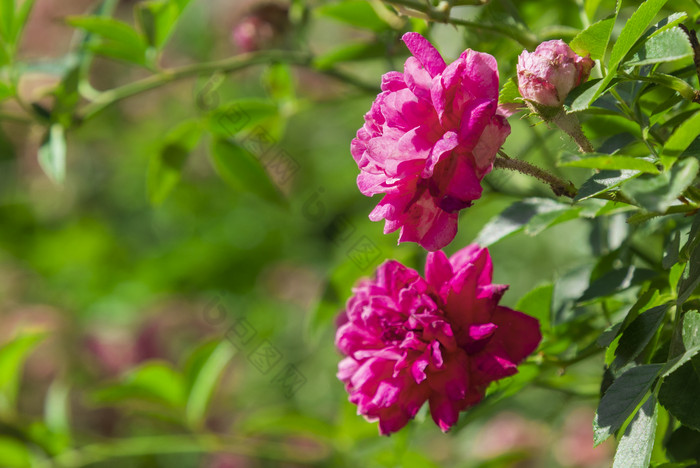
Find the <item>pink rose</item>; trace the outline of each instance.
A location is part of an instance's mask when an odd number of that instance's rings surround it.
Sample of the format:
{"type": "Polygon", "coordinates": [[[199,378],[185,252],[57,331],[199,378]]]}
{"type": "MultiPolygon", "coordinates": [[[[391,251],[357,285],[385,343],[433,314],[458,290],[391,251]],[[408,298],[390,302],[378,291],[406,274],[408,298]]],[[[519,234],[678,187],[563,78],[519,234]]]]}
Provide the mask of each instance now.
{"type": "Polygon", "coordinates": [[[552,40],[541,43],[532,54],[524,50],[519,57],[517,67],[519,90],[523,98],[544,106],[553,107],[560,107],[571,90],[587,80],[594,63],[590,56],[582,57],[578,55],[564,42],[560,40],[552,40]]]}
{"type": "Polygon", "coordinates": [[[427,259],[425,280],[417,272],[394,261],[387,261],[378,268],[375,280],[364,279],[354,288],[336,334],[336,346],[346,357],[339,364],[338,378],[344,383],[350,400],[368,421],[379,421],[380,433],[387,434],[398,431],[413,417],[424,403],[428,400],[433,420],[444,432],[456,423],[460,412],[478,403],[483,398],[488,383],[517,373],[516,365],[537,348],[541,338],[538,320],[497,304],[508,286],[492,284],[492,265],[488,250],[471,244],[448,259],[442,251],[430,253],[427,259]]]}
{"type": "Polygon", "coordinates": [[[357,181],[360,191],[367,196],[384,193],[384,197],[368,217],[375,222],[385,218],[385,234],[401,229],[399,242],[414,241],[432,252],[445,246],[456,236],[459,211],[471,205],[482,193],[480,182],[491,170],[496,154],[510,132],[510,127],[504,117],[496,114],[498,102],[498,73],[495,59],[488,54],[467,50],[454,62],[447,66],[438,52],[427,40],[417,33],[407,33],[402,38],[413,55],[406,60],[403,73],[391,71],[382,77],[382,90],[365,116],[365,123],[352,142],[351,152],[361,171],[357,181]]]}

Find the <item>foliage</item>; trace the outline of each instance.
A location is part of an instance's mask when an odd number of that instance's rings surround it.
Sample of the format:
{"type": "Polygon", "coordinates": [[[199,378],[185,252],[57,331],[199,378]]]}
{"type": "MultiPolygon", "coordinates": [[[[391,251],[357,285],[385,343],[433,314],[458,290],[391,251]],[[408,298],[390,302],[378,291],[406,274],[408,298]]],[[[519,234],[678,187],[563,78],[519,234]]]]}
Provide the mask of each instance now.
{"type": "Polygon", "coordinates": [[[253,53],[238,53],[229,41],[231,25],[261,11],[182,0],[94,1],[87,12],[73,6],[61,13],[55,38],[50,26],[57,21],[32,0],[0,0],[0,269],[3,324],[0,348],[0,466],[276,466],[283,463],[320,466],[515,466],[525,458],[540,466],[571,466],[556,453],[566,446],[566,414],[575,405],[598,407],[586,423],[592,446],[616,439],[613,467],[692,466],[700,464],[700,412],[696,403],[700,385],[700,49],[695,34],[700,8],[696,0],[464,1],[293,0],[286,5],[285,25],[271,25],[275,36],[253,53]],[[380,74],[400,68],[408,52],[398,39],[409,30],[428,35],[446,57],[456,58],[466,47],[490,53],[498,59],[501,85],[500,104],[524,107],[517,88],[517,55],[547,39],[561,39],[598,62],[588,82],[574,89],[565,102],[566,115],[578,119],[595,152],[582,154],[571,139],[535,115],[509,117],[513,130],[503,149],[525,175],[496,168],[485,180],[483,197],[461,214],[459,234],[447,250],[451,253],[472,241],[488,246],[494,259],[494,282],[511,284],[506,303],[540,319],[544,341],[516,375],[490,386],[485,400],[464,415],[455,429],[443,436],[419,414],[412,426],[387,439],[355,414],[335,376],[338,357],[333,353],[334,320],[356,282],[388,257],[418,269],[426,257],[421,248],[402,244],[366,218],[375,201],[358,194],[349,144],[379,89],[380,74]],[[552,429],[534,430],[536,442],[479,455],[479,442],[506,409],[552,429]]]}

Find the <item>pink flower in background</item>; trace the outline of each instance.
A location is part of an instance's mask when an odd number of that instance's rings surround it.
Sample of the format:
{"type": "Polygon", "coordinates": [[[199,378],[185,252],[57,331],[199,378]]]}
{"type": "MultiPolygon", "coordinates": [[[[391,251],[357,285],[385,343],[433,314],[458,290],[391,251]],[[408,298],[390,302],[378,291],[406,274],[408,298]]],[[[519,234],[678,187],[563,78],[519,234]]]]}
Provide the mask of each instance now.
{"type": "Polygon", "coordinates": [[[561,106],[572,89],[586,81],[594,64],[593,60],[589,56],[583,57],[579,56],[564,42],[560,40],[553,40],[540,43],[534,52],[523,51],[518,59],[517,69],[518,83],[519,90],[523,98],[544,106],[555,107],[561,106]]]}
{"type": "Polygon", "coordinates": [[[231,40],[240,52],[247,53],[256,51],[279,45],[282,41],[285,33],[290,28],[288,7],[282,4],[271,2],[258,4],[246,15],[234,25],[231,35],[231,40]]]}
{"type": "Polygon", "coordinates": [[[427,40],[417,33],[407,33],[402,38],[413,55],[406,60],[403,73],[391,71],[382,77],[382,90],[365,116],[365,123],[352,142],[351,152],[361,171],[357,181],[360,191],[367,196],[382,193],[386,194],[370,215],[372,221],[386,220],[384,232],[388,233],[401,229],[399,242],[414,241],[432,252],[445,246],[456,236],[459,211],[481,196],[481,179],[490,172],[497,152],[510,132],[510,127],[504,117],[496,114],[498,102],[498,72],[495,58],[487,54],[467,50],[453,63],[447,66],[439,53],[427,40]]]}
{"type": "Polygon", "coordinates": [[[338,378],[344,383],[351,402],[358,406],[358,412],[370,421],[379,421],[379,432],[386,434],[399,431],[428,400],[433,421],[445,432],[458,421],[458,413],[480,402],[489,383],[517,373],[516,365],[537,348],[541,338],[538,320],[498,304],[508,286],[492,284],[492,263],[487,249],[471,244],[448,259],[442,251],[430,253],[427,258],[425,280],[417,272],[395,261],[388,261],[379,266],[374,280],[364,279],[354,288],[336,334],[336,345],[346,357],[339,364],[338,378]]]}

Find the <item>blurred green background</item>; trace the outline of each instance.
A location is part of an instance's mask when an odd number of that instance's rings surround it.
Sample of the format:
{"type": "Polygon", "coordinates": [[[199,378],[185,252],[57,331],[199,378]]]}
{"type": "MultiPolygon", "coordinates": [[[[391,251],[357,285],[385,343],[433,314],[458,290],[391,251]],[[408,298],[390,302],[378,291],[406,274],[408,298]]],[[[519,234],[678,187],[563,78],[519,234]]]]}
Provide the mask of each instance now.
{"type": "MultiPolygon", "coordinates": [[[[347,44],[369,44],[361,56],[332,65],[337,77],[303,67],[255,66],[222,77],[204,73],[124,100],[67,133],[67,178],[61,186],[54,183],[40,169],[36,156],[43,133],[35,126],[5,121],[0,128],[0,339],[0,387],[10,389],[0,403],[0,466],[50,466],[36,462],[58,453],[62,466],[139,467],[405,466],[410,467],[599,467],[611,465],[611,442],[593,449],[591,424],[603,359],[568,368],[555,387],[543,382],[468,412],[455,430],[444,436],[423,412],[403,431],[386,439],[356,414],[335,374],[340,357],[334,347],[334,319],[358,277],[371,275],[377,264],[392,257],[422,271],[425,253],[413,244],[396,245],[397,234],[382,235],[383,223],[372,223],[366,217],[378,200],[361,196],[354,183],[358,171],[348,148],[376,94],[339,78],[353,77],[370,88],[378,86],[381,73],[401,68],[407,53],[397,39],[409,28],[427,33],[449,61],[467,47],[491,53],[498,59],[502,82],[513,76],[520,45],[500,35],[395,16],[393,27],[356,27],[318,2],[294,2],[291,24],[275,47],[309,51],[318,58],[347,44]],[[260,124],[272,139],[272,151],[285,151],[295,169],[272,178],[282,196],[239,174],[223,179],[212,162],[212,138],[205,136],[186,158],[179,181],[162,203],[151,203],[149,173],[168,133],[186,119],[208,119],[213,109],[243,98],[273,103],[276,115],[260,124]],[[291,74],[294,92],[274,90],[274,73],[291,74]],[[204,396],[192,401],[193,388],[204,396]],[[18,387],[16,405],[9,396],[18,387]]],[[[512,285],[503,302],[513,308],[526,293],[579,267],[590,267],[598,240],[595,223],[577,218],[533,237],[520,233],[491,246],[495,282],[512,285]]],[[[64,18],[93,12],[99,1],[37,0],[18,55],[26,64],[19,89],[27,102],[45,102],[45,92],[57,83],[78,37],[64,18]]],[[[187,7],[161,60],[166,68],[221,59],[242,53],[231,33],[264,2],[195,0],[187,7]]],[[[494,1],[487,7],[455,7],[453,15],[474,20],[519,17],[542,37],[570,39],[582,25],[575,1],[494,1]]],[[[547,188],[519,175],[497,171],[487,177],[483,197],[461,216],[458,236],[448,249],[450,253],[473,241],[489,219],[524,196],[552,197],[547,188]]],[[[553,170],[579,184],[589,172],[554,167],[558,154],[572,144],[544,126],[515,116],[505,152],[553,170]]],[[[93,88],[104,91],[149,75],[147,70],[96,56],[89,73],[93,88]]],[[[134,1],[119,2],[114,16],[131,23],[134,1]]],[[[687,2],[669,2],[669,10],[682,9],[687,2]]],[[[601,14],[615,2],[601,1],[601,14]]],[[[364,9],[368,2],[345,2],[364,9]]],[[[586,128],[595,141],[596,127],[586,128]]],[[[615,216],[599,222],[617,223],[615,216]]]]}

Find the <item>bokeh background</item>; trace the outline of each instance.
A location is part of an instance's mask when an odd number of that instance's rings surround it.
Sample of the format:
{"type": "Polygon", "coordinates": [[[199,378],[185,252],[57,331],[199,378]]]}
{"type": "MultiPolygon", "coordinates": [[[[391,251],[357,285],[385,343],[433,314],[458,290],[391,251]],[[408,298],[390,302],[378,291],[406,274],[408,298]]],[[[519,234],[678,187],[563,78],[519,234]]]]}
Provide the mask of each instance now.
{"type": "MultiPolygon", "coordinates": [[[[121,101],[67,134],[67,178],[61,186],[49,180],[36,161],[42,129],[19,122],[3,122],[0,134],[0,385],[17,389],[16,405],[6,398],[0,403],[0,467],[36,466],[51,453],[63,454],[60,466],[225,468],[321,466],[376,467],[601,467],[611,465],[611,442],[593,449],[591,423],[599,388],[603,356],[532,383],[509,397],[487,402],[464,415],[458,427],[445,436],[422,411],[416,421],[392,437],[379,437],[376,426],[357,416],[334,372],[340,358],[334,347],[334,319],[358,278],[370,275],[381,261],[392,257],[422,271],[425,253],[413,244],[396,245],[397,234],[382,235],[382,223],[371,223],[366,216],[378,200],[361,196],[354,183],[358,171],[348,147],[376,93],[382,72],[401,68],[407,52],[398,39],[407,29],[427,33],[449,61],[467,47],[495,54],[503,81],[513,76],[521,45],[500,35],[394,15],[380,27],[323,9],[338,2],[293,2],[193,0],[185,11],[161,60],[166,68],[232,57],[258,48],[302,49],[330,61],[336,76],[306,67],[272,68],[292,78],[293,92],[271,90],[269,63],[221,76],[203,73],[121,101]],[[202,118],[215,108],[242,98],[272,101],[280,112],[262,123],[274,151],[283,151],[295,164],[270,177],[282,196],[267,197],[255,180],[229,183],[212,162],[210,138],[204,137],[187,157],[179,182],[160,204],[149,197],[149,168],[169,131],[185,120],[202,118]],[[200,417],[186,397],[208,371],[214,394],[200,417]],[[350,44],[364,44],[363,52],[336,60],[330,53],[350,44]]],[[[520,232],[491,246],[495,282],[511,284],[503,302],[513,308],[529,292],[577,269],[588,272],[600,243],[600,225],[577,218],[533,236],[520,232]]],[[[47,91],[57,84],[79,37],[65,18],[94,12],[100,2],[89,0],[37,0],[20,48],[20,58],[26,65],[19,88],[26,102],[48,102],[47,91]]],[[[575,1],[493,1],[488,7],[455,7],[453,15],[475,20],[519,17],[541,37],[570,39],[582,25],[575,1]]],[[[552,197],[546,186],[516,174],[496,171],[487,177],[482,199],[462,214],[457,237],[447,250],[452,252],[475,240],[483,225],[513,202],[526,196],[552,197]]],[[[588,173],[555,167],[557,155],[572,144],[545,126],[516,115],[505,151],[580,183],[588,173]]],[[[149,71],[116,60],[96,57],[88,74],[93,88],[104,91],[149,75],[149,71]]],[[[120,1],[114,16],[132,24],[135,1],[120,1]]],[[[380,3],[354,1],[353,9],[382,8],[380,3]]],[[[549,304],[530,301],[530,310],[545,309],[548,316],[549,304]]],[[[681,9],[689,2],[671,1],[668,10],[681,9]]],[[[589,124],[586,130],[595,141],[598,128],[589,124]]],[[[601,13],[615,2],[602,0],[601,13]]],[[[619,218],[600,220],[614,227],[619,218]]]]}

